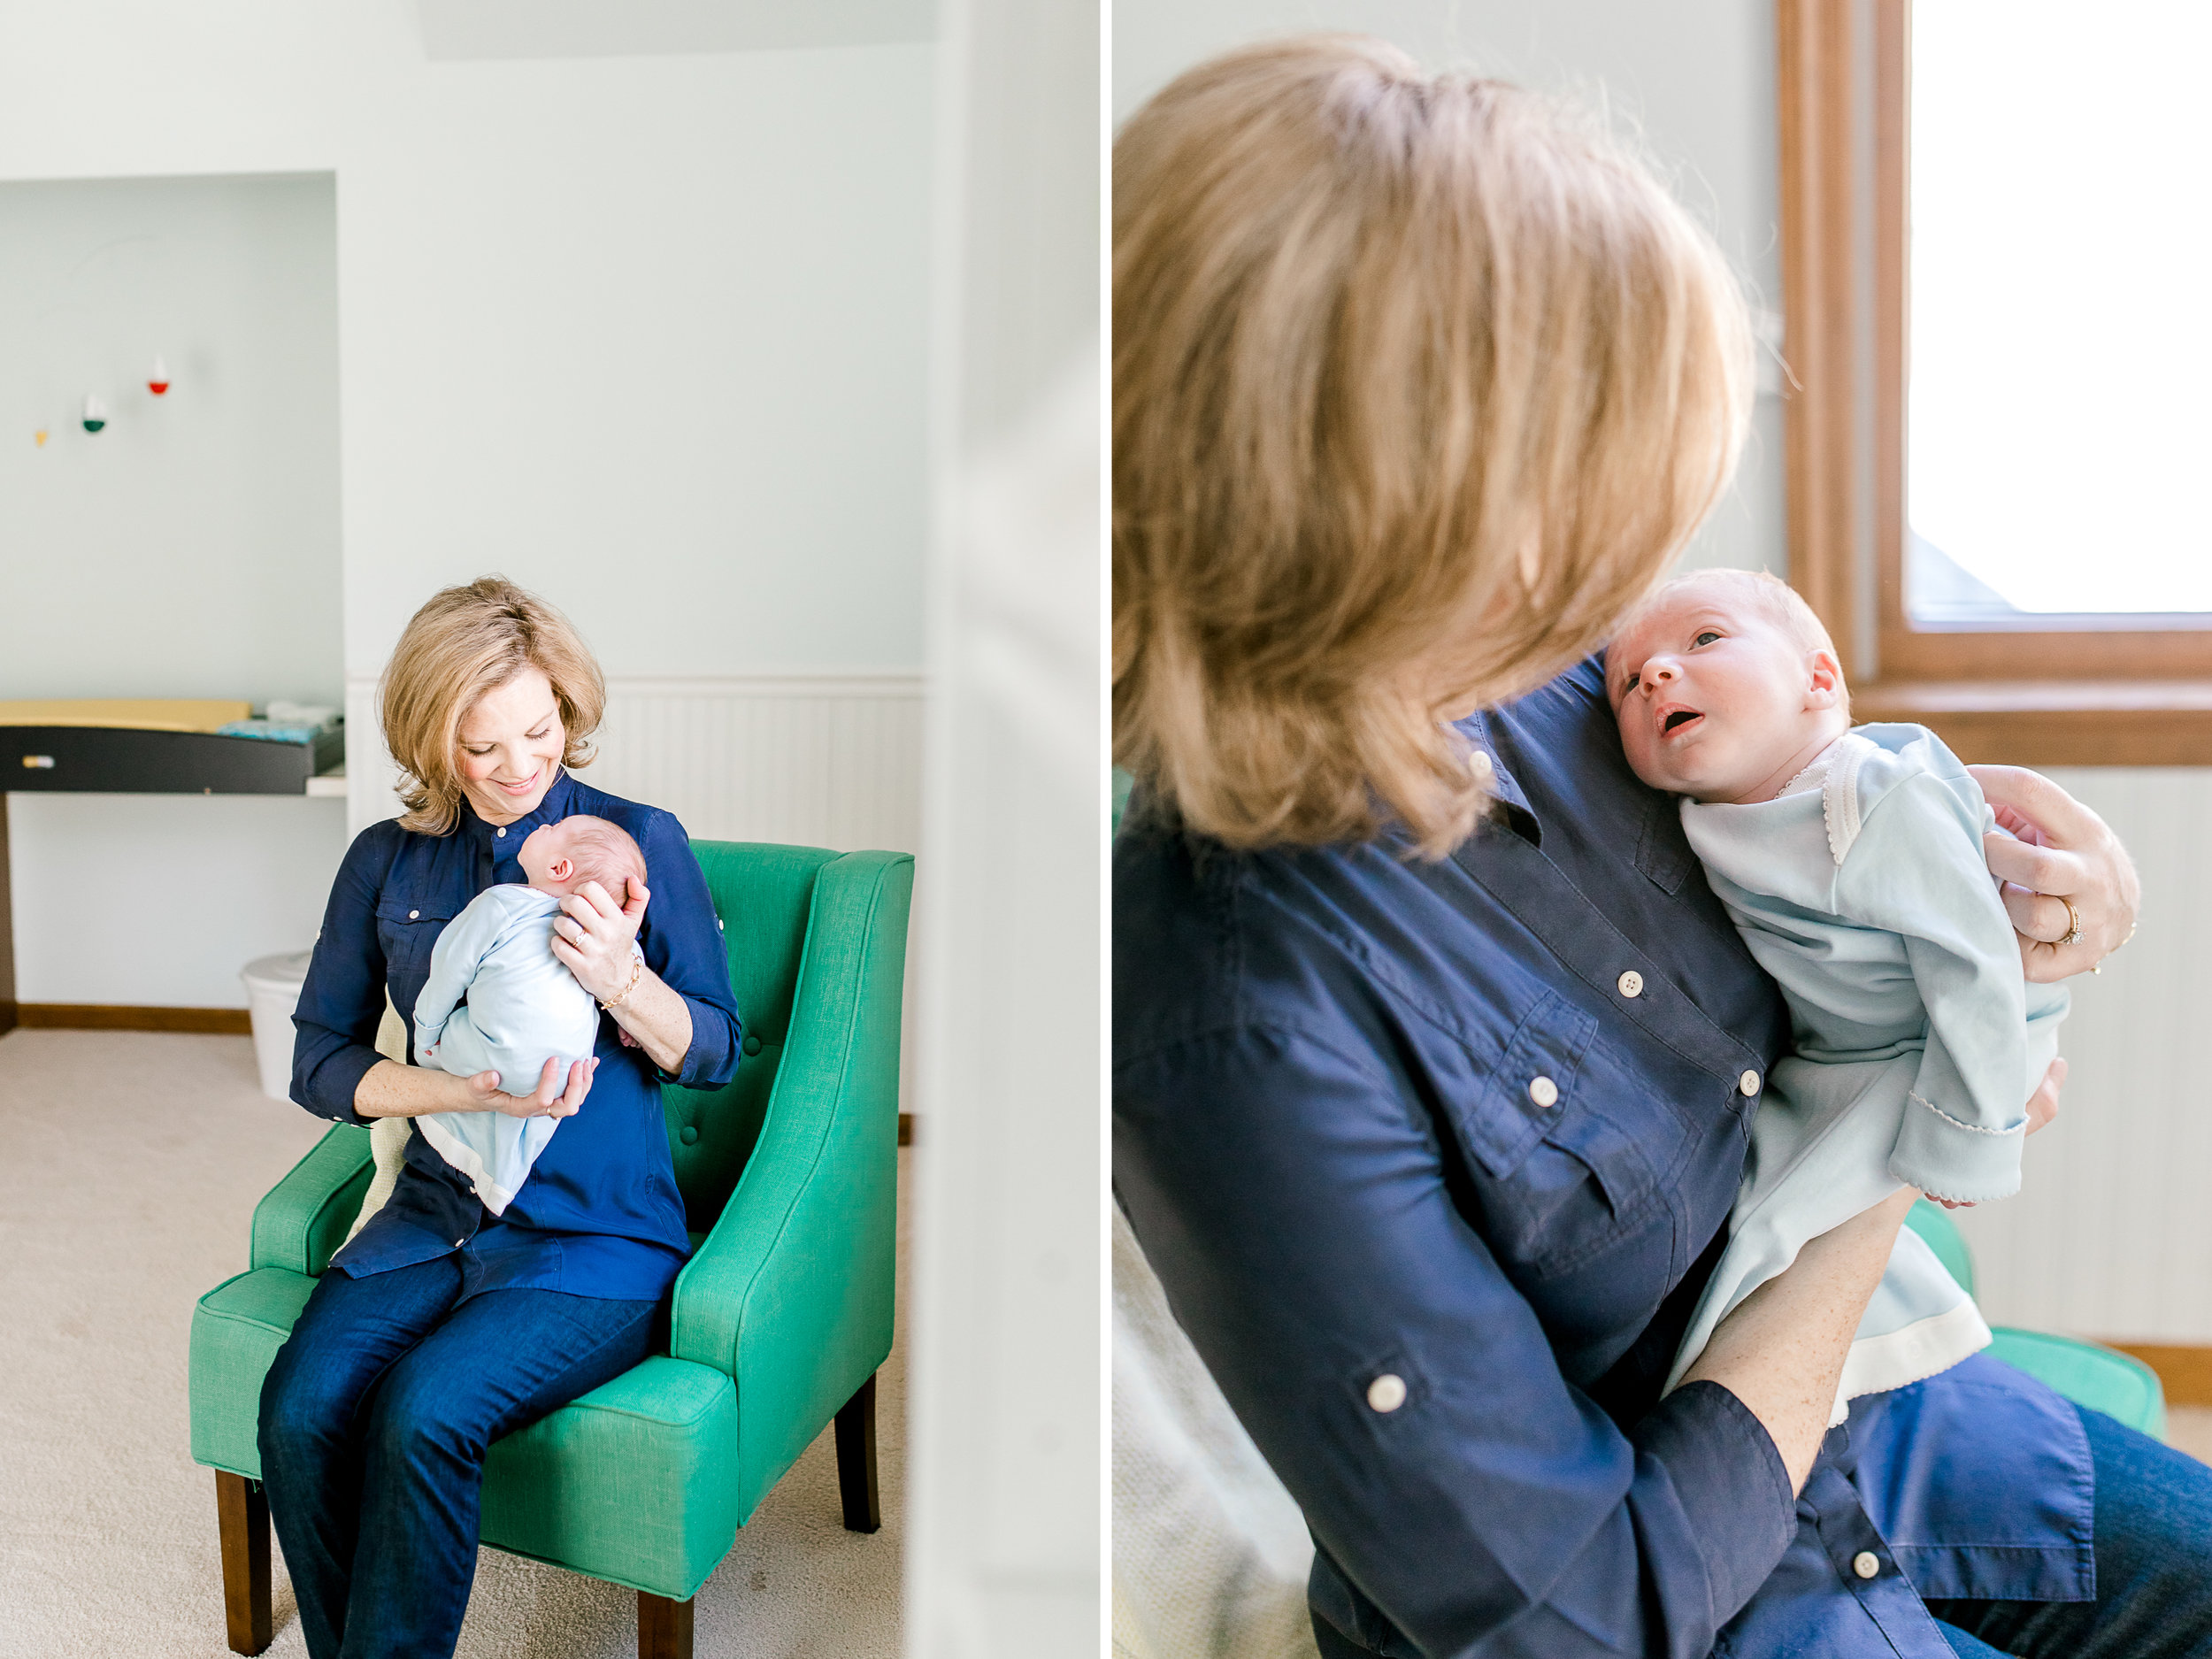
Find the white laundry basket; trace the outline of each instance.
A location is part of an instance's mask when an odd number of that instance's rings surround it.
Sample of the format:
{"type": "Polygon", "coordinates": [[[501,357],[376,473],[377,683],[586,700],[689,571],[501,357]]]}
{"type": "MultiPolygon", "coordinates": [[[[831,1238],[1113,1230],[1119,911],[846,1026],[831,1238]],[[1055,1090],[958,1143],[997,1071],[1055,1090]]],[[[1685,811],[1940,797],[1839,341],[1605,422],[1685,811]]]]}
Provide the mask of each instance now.
{"type": "Polygon", "coordinates": [[[263,1091],[273,1099],[288,1102],[295,1033],[292,1018],[312,954],[310,950],[256,959],[241,972],[248,995],[253,1038],[263,1091]]]}

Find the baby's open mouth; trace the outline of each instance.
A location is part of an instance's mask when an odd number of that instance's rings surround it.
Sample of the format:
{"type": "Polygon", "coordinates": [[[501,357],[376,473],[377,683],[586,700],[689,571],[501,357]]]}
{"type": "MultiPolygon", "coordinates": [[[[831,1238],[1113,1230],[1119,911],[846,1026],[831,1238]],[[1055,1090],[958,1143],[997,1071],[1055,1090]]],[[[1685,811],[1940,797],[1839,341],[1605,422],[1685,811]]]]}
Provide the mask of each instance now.
{"type": "Polygon", "coordinates": [[[1683,728],[1702,718],[1701,711],[1683,708],[1677,708],[1663,715],[1662,725],[1663,736],[1672,736],[1683,728]]]}

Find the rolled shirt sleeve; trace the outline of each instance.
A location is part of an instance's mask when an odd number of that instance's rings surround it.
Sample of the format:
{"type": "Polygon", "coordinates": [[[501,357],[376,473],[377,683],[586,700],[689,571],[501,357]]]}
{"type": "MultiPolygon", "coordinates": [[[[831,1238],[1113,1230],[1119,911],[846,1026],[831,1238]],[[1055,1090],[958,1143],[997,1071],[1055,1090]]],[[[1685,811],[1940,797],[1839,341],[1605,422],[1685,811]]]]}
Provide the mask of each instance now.
{"type": "MultiPolygon", "coordinates": [[[[1796,1530],[1794,1498],[1771,1438],[1732,1394],[1711,1383],[1676,1391],[1626,1432],[1564,1376],[1536,1315],[1452,1199],[1436,1128],[1378,1068],[1286,1028],[1248,1026],[1191,1039],[1129,1062],[1116,1075],[1115,1186],[1178,1317],[1255,1441],[1303,1509],[1318,1547],[1358,1591],[1426,1656],[1663,1655],[1699,1659],[1779,1561],[1796,1530]]],[[[1329,1615],[1358,1623],[1356,1605],[1329,1615]]]]}
{"type": "Polygon", "coordinates": [[[682,825],[671,814],[656,810],[649,821],[643,839],[651,899],[641,939],[647,967],[684,1000],[691,1013],[691,1041],[677,1071],[655,1068],[662,1081],[696,1089],[719,1089],[733,1079],[741,1056],[743,1028],[731,985],[726,946],[710,890],[682,825]]]}
{"type": "Polygon", "coordinates": [[[377,900],[398,844],[396,826],[388,821],[365,829],[349,846],[335,879],[293,1018],[296,1033],[290,1097],[312,1113],[336,1122],[364,1125],[374,1121],[355,1111],[354,1100],[361,1078],[382,1058],[373,1045],[385,1004],[386,965],[376,924],[377,900]]]}

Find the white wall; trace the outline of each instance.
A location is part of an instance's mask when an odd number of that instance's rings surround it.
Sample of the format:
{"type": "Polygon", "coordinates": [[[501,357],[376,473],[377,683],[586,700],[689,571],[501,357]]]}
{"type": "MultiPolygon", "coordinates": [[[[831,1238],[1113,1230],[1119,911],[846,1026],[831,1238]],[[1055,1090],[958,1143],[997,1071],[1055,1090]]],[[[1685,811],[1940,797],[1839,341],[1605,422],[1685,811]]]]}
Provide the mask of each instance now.
{"type": "MultiPolygon", "coordinates": [[[[1271,35],[1323,28],[1380,35],[1433,66],[1466,65],[1502,80],[1566,94],[1609,112],[1616,130],[1633,138],[1728,254],[1757,308],[1780,309],[1775,50],[1771,0],[1116,0],[1112,30],[1112,111],[1118,124],[1181,70],[1233,46],[1271,35]]],[[[1786,570],[1781,412],[1777,397],[1762,396],[1735,487],[1686,554],[1686,565],[1725,565],[1786,570]]]]}
{"type": "MultiPolygon", "coordinates": [[[[926,44],[525,61],[430,62],[411,0],[301,9],[282,0],[227,0],[184,12],[153,0],[51,7],[0,3],[0,180],[308,172],[335,174],[343,675],[373,678],[411,611],[439,587],[496,569],[542,592],[573,615],[613,677],[918,672],[926,512],[925,375],[933,47],[926,44]]],[[[63,1000],[36,964],[54,959],[20,906],[27,882],[76,888],[115,872],[49,848],[42,868],[15,860],[22,1001],[63,1000]]],[[[215,929],[189,1002],[234,1005],[246,937],[215,929]]],[[[236,880],[290,855],[274,822],[227,841],[236,880]]],[[[205,922],[150,885],[131,909],[143,927],[205,922]]],[[[135,934],[81,941],[87,955],[124,962],[135,934]]],[[[311,939],[316,915],[301,912],[292,949],[311,939]]]]}
{"type": "Polygon", "coordinates": [[[337,701],[341,687],[336,248],[333,183],[327,175],[0,185],[0,614],[13,619],[0,662],[0,698],[138,695],[337,701]],[[96,435],[79,421],[87,392],[102,396],[111,418],[96,435]],[[155,354],[163,355],[173,383],[159,398],[146,385],[155,354]]]}
{"type": "Polygon", "coordinates": [[[1101,958],[1106,764],[1102,732],[1099,8],[1089,0],[951,0],[947,8],[936,399],[938,551],[933,574],[924,841],[917,913],[927,920],[918,1042],[915,1318],[911,1374],[905,1650],[914,1659],[1024,1659],[1100,1651],[1100,1339],[1102,1143],[1101,958]]]}
{"type": "Polygon", "coordinates": [[[2203,860],[2204,826],[2212,820],[2212,771],[2195,768],[2055,768],[2052,777],[2106,818],[2136,857],[2146,901],[2136,939],[2104,964],[2102,972],[2070,980],[2075,1002],[2060,1042],[2071,1067],[2058,1120],[2027,1143],[2022,1194],[1956,1216],[1976,1256],[1979,1297],[1991,1321],[2121,1340],[2212,1345],[2212,1206],[2205,1197],[2212,1155],[2212,1081],[2193,1043],[2212,985],[2202,942],[2212,934],[2212,875],[2203,860]]]}

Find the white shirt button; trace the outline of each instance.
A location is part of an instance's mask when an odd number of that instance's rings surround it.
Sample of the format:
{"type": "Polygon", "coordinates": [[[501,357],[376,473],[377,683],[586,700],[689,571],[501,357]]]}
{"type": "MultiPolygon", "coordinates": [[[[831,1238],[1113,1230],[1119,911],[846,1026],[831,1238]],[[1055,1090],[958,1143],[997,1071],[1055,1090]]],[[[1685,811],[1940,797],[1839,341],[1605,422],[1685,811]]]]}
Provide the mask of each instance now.
{"type": "Polygon", "coordinates": [[[1852,1568],[1855,1575],[1862,1579],[1871,1579],[1878,1576],[1880,1570],[1880,1560],[1872,1551],[1862,1551],[1853,1558],[1852,1568]]]}
{"type": "Polygon", "coordinates": [[[1477,749],[1471,754],[1468,764],[1471,773],[1478,780],[1486,782],[1494,775],[1494,764],[1487,752],[1477,749]]]}
{"type": "Polygon", "coordinates": [[[500,827],[495,831],[497,837],[503,838],[507,835],[507,831],[505,827],[500,827]]]}
{"type": "Polygon", "coordinates": [[[418,918],[419,914],[419,910],[411,910],[408,912],[408,917],[411,920],[418,918]]]}
{"type": "Polygon", "coordinates": [[[1528,1095],[1538,1107],[1548,1109],[1556,1104],[1559,1097],[1559,1090],[1555,1081],[1547,1076],[1540,1075],[1532,1079],[1528,1086],[1528,1095]]]}
{"type": "Polygon", "coordinates": [[[1366,1393],[1367,1402],[1375,1412],[1386,1414],[1395,1411],[1403,1404],[1407,1397],[1407,1387],[1402,1378],[1393,1373],[1382,1373],[1371,1382],[1366,1393]]]}
{"type": "Polygon", "coordinates": [[[1739,1079],[1740,1091],[1747,1097],[1753,1097],[1757,1095],[1762,1087],[1762,1078],[1756,1071],[1746,1070],[1739,1079]]]}
{"type": "Polygon", "coordinates": [[[1643,977],[1637,971],[1630,970],[1623,972],[1617,982],[1619,994],[1625,998],[1634,998],[1640,995],[1644,987],[1643,977]]]}

